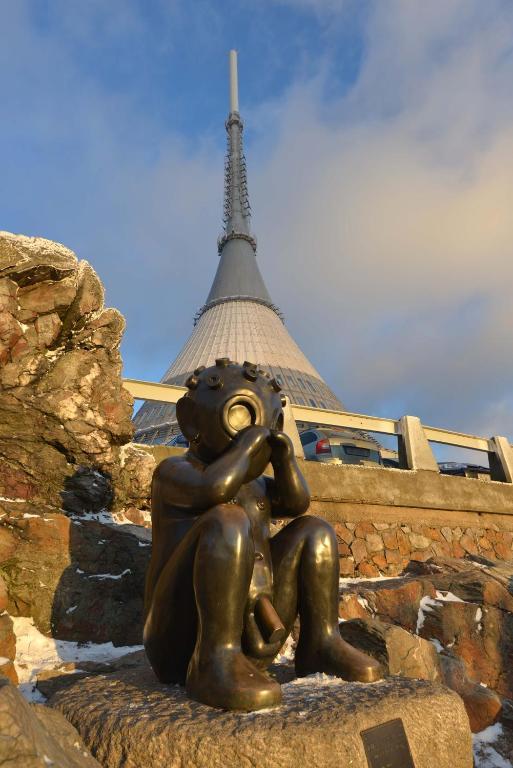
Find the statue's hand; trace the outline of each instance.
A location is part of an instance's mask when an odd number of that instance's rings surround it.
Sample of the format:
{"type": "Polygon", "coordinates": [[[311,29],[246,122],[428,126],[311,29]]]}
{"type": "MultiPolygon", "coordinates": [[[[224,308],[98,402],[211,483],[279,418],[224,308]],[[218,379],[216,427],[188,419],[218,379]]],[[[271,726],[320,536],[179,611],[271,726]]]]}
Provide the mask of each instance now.
{"type": "Polygon", "coordinates": [[[270,435],[269,442],[271,449],[271,462],[273,465],[286,463],[294,457],[294,450],[292,442],[286,433],[272,430],[270,435]]]}
{"type": "Polygon", "coordinates": [[[250,456],[253,456],[259,453],[263,445],[269,441],[271,433],[268,428],[261,426],[254,425],[248,427],[240,432],[236,438],[237,443],[243,446],[250,456]]]}

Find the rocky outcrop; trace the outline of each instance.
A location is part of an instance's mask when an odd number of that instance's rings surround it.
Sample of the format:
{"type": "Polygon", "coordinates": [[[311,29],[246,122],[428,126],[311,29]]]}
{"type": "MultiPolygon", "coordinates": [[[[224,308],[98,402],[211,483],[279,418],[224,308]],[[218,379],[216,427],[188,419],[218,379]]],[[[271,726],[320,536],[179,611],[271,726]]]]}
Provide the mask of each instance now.
{"type": "Polygon", "coordinates": [[[452,692],[434,683],[396,678],[371,685],[351,684],[321,675],[293,681],[282,686],[283,704],[279,708],[248,714],[215,710],[187,698],[183,688],[158,683],[145,662],[140,668],[87,678],[57,692],[49,701],[73,723],[92,752],[105,768],[175,765],[186,765],[190,768],[238,768],[242,765],[257,765],[261,768],[295,768],[299,765],[368,768],[361,732],[391,720],[402,720],[416,768],[472,768],[472,758],[468,721],[461,700],[452,692]]]}
{"type": "MultiPolygon", "coordinates": [[[[150,479],[155,463],[151,455],[131,445],[133,400],[122,384],[119,347],[125,321],[117,310],[105,308],[103,286],[91,266],[61,245],[42,239],[0,233],[0,579],[0,603],[11,615],[32,616],[39,630],[62,638],[99,641],[112,640],[117,644],[140,643],[143,583],[149,548],[148,537],[136,526],[116,524],[147,514],[150,479]]],[[[0,615],[0,646],[6,636],[8,619],[0,615]]],[[[0,655],[10,660],[8,651],[0,655]]]]}
{"type": "MultiPolygon", "coordinates": [[[[98,674],[107,674],[117,671],[135,668],[148,668],[148,664],[144,650],[138,650],[110,660],[106,662],[95,662],[82,660],[65,664],[58,669],[46,669],[39,672],[37,678],[37,690],[48,700],[58,692],[76,684],[78,680],[98,674]]],[[[154,674],[149,670],[150,675],[154,674]]]]}
{"type": "Polygon", "coordinates": [[[480,731],[500,719],[503,712],[501,697],[513,698],[513,679],[510,662],[513,651],[513,605],[510,590],[513,580],[512,564],[444,558],[411,563],[403,578],[344,584],[339,607],[341,633],[345,639],[378,659],[389,673],[424,679],[441,680],[463,698],[473,732],[480,731]]]}
{"type": "Polygon", "coordinates": [[[0,615],[0,674],[5,676],[13,682],[17,684],[18,678],[14,666],[15,653],[16,649],[16,640],[13,628],[13,623],[11,618],[5,610],[0,615]]]}
{"type": "Polygon", "coordinates": [[[436,589],[427,581],[421,581],[414,578],[398,578],[365,582],[347,582],[341,591],[339,607],[339,616],[343,619],[349,619],[375,615],[384,620],[400,626],[410,631],[415,631],[417,626],[419,609],[422,598],[426,596],[435,597],[436,589]]]}
{"type": "MultiPolygon", "coordinates": [[[[0,493],[8,512],[15,503],[26,502],[60,508],[64,478],[72,476],[81,466],[99,469],[116,484],[122,465],[121,449],[132,437],[132,398],[122,385],[119,347],[125,321],[117,310],[104,308],[104,289],[92,267],[65,247],[47,240],[0,233],[0,361],[2,365],[2,393],[0,403],[0,493]]],[[[132,488],[125,477],[123,486],[134,501],[141,489],[132,488]]],[[[125,499],[121,497],[116,503],[120,507],[125,499]]],[[[143,488],[143,495],[147,499],[148,489],[143,488]]]]}
{"type": "Polygon", "coordinates": [[[12,768],[47,768],[52,765],[61,768],[99,768],[100,764],[95,760],[86,748],[76,729],[59,712],[40,705],[30,706],[12,684],[0,676],[0,765],[8,765],[12,768]]]}
{"type": "Polygon", "coordinates": [[[481,684],[469,679],[464,662],[460,659],[447,653],[441,653],[439,659],[442,671],[442,680],[450,688],[460,695],[464,703],[472,732],[479,733],[495,722],[501,717],[503,708],[501,698],[492,690],[481,684]]]}
{"type": "Polygon", "coordinates": [[[13,554],[0,564],[0,569],[8,586],[8,612],[14,616],[32,616],[40,632],[66,639],[102,642],[111,640],[120,645],[139,643],[141,637],[142,601],[144,578],[150,547],[146,531],[135,526],[108,524],[96,520],[73,518],[54,512],[48,512],[42,516],[34,514],[28,517],[11,515],[2,521],[13,544],[13,554]]]}
{"type": "Polygon", "coordinates": [[[397,675],[408,678],[429,680],[441,682],[442,678],[440,663],[437,652],[433,644],[401,627],[387,623],[374,618],[354,619],[340,624],[340,633],[346,641],[380,661],[384,670],[385,675],[397,675]]]}
{"type": "Polygon", "coordinates": [[[423,636],[437,640],[443,648],[450,648],[451,653],[463,660],[468,677],[485,685],[508,698],[513,698],[513,671],[511,663],[513,656],[513,602],[509,589],[513,576],[513,564],[499,564],[448,559],[430,562],[414,569],[417,577],[429,582],[436,590],[436,599],[426,600],[423,606],[419,632],[423,636]]]}
{"type": "Polygon", "coordinates": [[[362,618],[340,623],[341,636],[349,643],[375,658],[381,663],[386,675],[395,675],[416,679],[423,679],[442,682],[457,693],[463,700],[472,732],[480,732],[498,720],[502,712],[502,701],[498,694],[484,685],[469,678],[464,661],[448,651],[437,651],[435,644],[398,626],[392,625],[375,618],[362,618]]]}

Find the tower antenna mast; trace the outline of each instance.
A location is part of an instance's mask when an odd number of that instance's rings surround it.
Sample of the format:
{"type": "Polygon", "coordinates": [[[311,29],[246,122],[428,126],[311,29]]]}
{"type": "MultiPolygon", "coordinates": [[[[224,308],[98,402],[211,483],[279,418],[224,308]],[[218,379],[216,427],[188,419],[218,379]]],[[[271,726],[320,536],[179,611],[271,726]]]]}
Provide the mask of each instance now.
{"type": "Polygon", "coordinates": [[[229,53],[230,79],[230,113],[239,112],[238,87],[237,55],[237,51],[233,49],[229,53]]]}

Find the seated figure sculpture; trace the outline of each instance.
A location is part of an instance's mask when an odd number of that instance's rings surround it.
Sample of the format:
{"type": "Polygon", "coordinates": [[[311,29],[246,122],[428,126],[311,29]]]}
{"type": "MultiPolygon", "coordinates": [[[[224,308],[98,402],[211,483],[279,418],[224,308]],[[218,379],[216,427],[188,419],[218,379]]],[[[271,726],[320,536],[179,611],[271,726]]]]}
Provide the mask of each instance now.
{"type": "Polygon", "coordinates": [[[278,383],[250,362],[241,366],[223,357],[213,367],[197,369],[187,382],[189,392],[177,402],[177,419],[191,446],[184,455],[167,458],[155,470],[152,486],[153,549],[146,580],[144,642],[147,656],[160,682],[184,684],[190,697],[213,707],[249,711],[280,704],[281,686],[265,672],[279,651],[299,614],[300,634],[294,658],[298,677],[321,671],[351,681],[373,682],[381,677],[380,664],[343,641],[338,630],[338,549],[334,531],[326,521],[305,514],[310,502],[309,492],[295,459],[292,442],[283,431],[284,399],[278,383]],[[275,535],[270,537],[271,518],[294,518],[275,535]],[[261,475],[270,462],[275,477],[261,475]]]}

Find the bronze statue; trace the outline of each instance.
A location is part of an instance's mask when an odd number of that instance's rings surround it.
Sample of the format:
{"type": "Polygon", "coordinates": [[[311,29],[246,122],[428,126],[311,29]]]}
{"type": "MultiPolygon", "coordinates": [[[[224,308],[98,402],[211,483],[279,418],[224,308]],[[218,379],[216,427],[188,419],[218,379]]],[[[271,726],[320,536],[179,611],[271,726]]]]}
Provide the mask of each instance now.
{"type": "Polygon", "coordinates": [[[329,523],[305,514],[310,502],[309,491],[296,462],[290,437],[283,433],[283,403],[279,384],[250,362],[241,366],[223,357],[213,367],[197,369],[187,382],[188,392],[177,404],[177,418],[183,433],[191,443],[185,455],[167,458],[155,470],[152,487],[153,550],[146,581],[144,645],[153,670],[162,682],[185,684],[189,696],[212,707],[249,711],[277,705],[281,700],[280,685],[265,672],[290,632],[299,612],[300,634],[295,657],[295,670],[300,677],[319,671],[351,680],[370,682],[381,678],[380,664],[343,641],[338,630],[338,554],[336,538],[329,523]],[[295,518],[271,538],[270,518],[295,518]],[[270,461],[275,477],[261,476],[270,461]]]}

